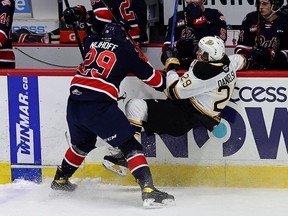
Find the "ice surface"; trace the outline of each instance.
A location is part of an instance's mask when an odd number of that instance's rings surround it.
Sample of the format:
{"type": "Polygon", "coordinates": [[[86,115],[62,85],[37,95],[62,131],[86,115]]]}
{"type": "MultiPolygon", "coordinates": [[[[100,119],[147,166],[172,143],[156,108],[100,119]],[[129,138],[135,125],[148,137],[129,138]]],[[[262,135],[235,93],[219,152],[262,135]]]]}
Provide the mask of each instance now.
{"type": "Polygon", "coordinates": [[[64,192],[54,191],[50,189],[50,183],[52,179],[48,179],[41,184],[37,184],[22,180],[9,184],[0,185],[0,215],[5,216],[103,216],[187,216],[271,216],[288,216],[288,189],[247,189],[225,188],[187,187],[157,187],[174,195],[176,200],[176,206],[158,209],[143,209],[139,188],[132,186],[109,185],[101,183],[100,179],[87,179],[81,180],[73,179],[73,182],[79,185],[78,191],[72,192],[64,192]]]}

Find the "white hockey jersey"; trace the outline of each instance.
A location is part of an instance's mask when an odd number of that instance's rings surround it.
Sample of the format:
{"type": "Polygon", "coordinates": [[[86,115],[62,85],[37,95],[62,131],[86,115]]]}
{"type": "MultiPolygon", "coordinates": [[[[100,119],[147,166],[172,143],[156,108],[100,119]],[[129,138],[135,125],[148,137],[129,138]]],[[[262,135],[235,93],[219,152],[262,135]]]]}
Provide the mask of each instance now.
{"type": "Polygon", "coordinates": [[[229,56],[225,55],[223,63],[212,63],[195,60],[190,64],[189,70],[180,77],[174,69],[167,72],[167,87],[165,92],[168,97],[172,99],[185,99],[189,98],[192,104],[203,114],[213,117],[218,117],[222,110],[227,104],[231,97],[236,81],[236,71],[242,69],[245,64],[245,59],[241,55],[235,54],[229,56]]]}

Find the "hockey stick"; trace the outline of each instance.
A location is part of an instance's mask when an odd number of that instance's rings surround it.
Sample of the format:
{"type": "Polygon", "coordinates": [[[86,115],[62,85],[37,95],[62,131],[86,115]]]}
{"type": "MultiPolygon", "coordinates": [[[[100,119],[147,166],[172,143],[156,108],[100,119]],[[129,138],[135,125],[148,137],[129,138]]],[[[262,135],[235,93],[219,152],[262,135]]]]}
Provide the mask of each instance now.
{"type": "Polygon", "coordinates": [[[68,131],[64,131],[66,132],[63,134],[65,134],[65,138],[69,148],[70,147],[71,147],[69,139],[68,131]]]}
{"type": "Polygon", "coordinates": [[[187,38],[188,33],[187,24],[188,24],[186,11],[185,10],[185,0],[182,0],[183,8],[184,17],[185,31],[185,38],[187,38]]]}
{"type": "Polygon", "coordinates": [[[101,0],[103,4],[107,7],[112,16],[116,22],[121,24],[124,28],[128,37],[128,38],[131,43],[135,48],[141,58],[146,62],[151,65],[148,59],[144,54],[139,46],[131,36],[128,32],[123,23],[124,22],[121,22],[119,17],[116,12],[115,12],[113,8],[107,0],[101,0]]]}
{"type": "MultiPolygon", "coordinates": [[[[79,34],[76,27],[75,23],[73,22],[72,26],[75,36],[80,52],[83,60],[84,60],[85,56],[84,57],[84,52],[82,44],[80,39],[79,34]]],[[[66,7],[66,8],[70,8],[70,6],[68,0],[64,0],[66,7]]]]}
{"type": "Polygon", "coordinates": [[[174,10],[172,22],[171,36],[170,39],[170,48],[172,49],[174,48],[175,34],[175,27],[177,19],[177,14],[179,1],[177,0],[175,0],[174,10]]]}
{"type": "Polygon", "coordinates": [[[260,48],[260,22],[261,18],[260,9],[260,0],[256,0],[256,4],[257,16],[257,33],[256,37],[258,38],[256,38],[257,48],[260,48]]]}
{"type": "Polygon", "coordinates": [[[63,1],[62,0],[58,0],[58,17],[60,21],[61,19],[61,18],[63,15],[63,1]]]}

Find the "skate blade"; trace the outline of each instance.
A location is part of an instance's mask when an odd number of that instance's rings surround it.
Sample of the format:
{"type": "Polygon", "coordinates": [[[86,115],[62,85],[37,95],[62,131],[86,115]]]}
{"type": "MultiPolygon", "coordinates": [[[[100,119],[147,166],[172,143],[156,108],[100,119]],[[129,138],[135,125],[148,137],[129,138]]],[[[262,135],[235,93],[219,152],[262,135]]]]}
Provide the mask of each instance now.
{"type": "Polygon", "coordinates": [[[113,163],[109,161],[105,160],[102,163],[103,166],[108,170],[120,176],[126,176],[127,174],[127,168],[123,166],[117,165],[116,165],[113,163]]]}
{"type": "Polygon", "coordinates": [[[160,203],[155,202],[154,203],[155,199],[145,199],[143,202],[143,207],[146,208],[150,209],[153,208],[160,208],[173,206],[177,205],[175,203],[175,200],[171,199],[166,199],[164,200],[160,203]]]}

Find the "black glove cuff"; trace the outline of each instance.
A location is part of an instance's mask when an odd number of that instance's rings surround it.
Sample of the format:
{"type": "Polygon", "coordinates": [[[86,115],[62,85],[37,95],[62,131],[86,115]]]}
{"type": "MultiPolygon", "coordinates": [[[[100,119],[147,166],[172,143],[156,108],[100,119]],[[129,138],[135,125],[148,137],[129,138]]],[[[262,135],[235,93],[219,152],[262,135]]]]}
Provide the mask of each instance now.
{"type": "Polygon", "coordinates": [[[167,59],[171,57],[179,58],[177,57],[179,57],[178,52],[175,48],[166,47],[164,51],[162,52],[161,59],[162,64],[165,65],[167,59]]]}

